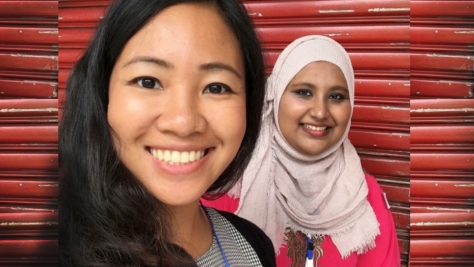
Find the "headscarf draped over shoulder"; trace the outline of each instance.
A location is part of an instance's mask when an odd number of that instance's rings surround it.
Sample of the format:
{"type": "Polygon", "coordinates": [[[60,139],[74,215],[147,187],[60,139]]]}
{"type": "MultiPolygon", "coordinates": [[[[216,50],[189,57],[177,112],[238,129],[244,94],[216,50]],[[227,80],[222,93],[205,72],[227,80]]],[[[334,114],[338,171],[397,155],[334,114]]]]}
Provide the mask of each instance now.
{"type": "Polygon", "coordinates": [[[288,84],[298,72],[310,63],[317,61],[326,61],[337,65],[342,71],[346,79],[350,95],[351,115],[354,104],[354,74],[351,62],[347,53],[339,43],[325,36],[312,35],[297,39],[284,49],[279,57],[267,82],[267,91],[262,130],[255,153],[239,185],[230,193],[241,198],[236,214],[255,223],[265,231],[272,241],[277,252],[284,241],[284,233],[287,228],[307,234],[330,236],[344,259],[354,252],[361,254],[374,247],[376,236],[380,234],[379,225],[374,212],[367,199],[368,188],[358,154],[348,138],[350,123],[341,139],[328,150],[317,156],[309,156],[299,153],[288,144],[281,133],[278,123],[278,110],[280,99],[288,84]]]}

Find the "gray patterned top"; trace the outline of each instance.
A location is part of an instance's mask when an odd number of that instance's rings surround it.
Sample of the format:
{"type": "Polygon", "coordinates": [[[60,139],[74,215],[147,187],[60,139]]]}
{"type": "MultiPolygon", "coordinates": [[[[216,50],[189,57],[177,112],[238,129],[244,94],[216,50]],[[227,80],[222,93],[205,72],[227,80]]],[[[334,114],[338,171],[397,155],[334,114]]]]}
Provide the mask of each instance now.
{"type": "MultiPolygon", "coordinates": [[[[231,267],[237,267],[262,266],[258,257],[258,256],[252,247],[236,228],[225,218],[212,208],[204,207],[208,213],[225,254],[231,267]]],[[[212,267],[225,266],[223,258],[216,239],[214,238],[210,249],[203,255],[196,259],[196,262],[199,267],[212,267]]]]}

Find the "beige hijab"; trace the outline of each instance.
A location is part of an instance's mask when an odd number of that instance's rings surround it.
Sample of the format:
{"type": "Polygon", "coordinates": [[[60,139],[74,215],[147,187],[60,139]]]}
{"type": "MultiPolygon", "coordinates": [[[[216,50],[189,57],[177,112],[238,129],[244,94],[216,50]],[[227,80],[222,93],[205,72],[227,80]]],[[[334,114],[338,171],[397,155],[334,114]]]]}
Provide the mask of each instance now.
{"type": "Polygon", "coordinates": [[[284,232],[286,228],[312,235],[329,235],[344,259],[354,252],[361,254],[374,247],[376,236],[380,234],[379,225],[372,208],[367,200],[368,189],[359,156],[347,137],[350,126],[349,124],[342,138],[332,147],[317,157],[302,155],[290,146],[283,137],[278,124],[278,110],[280,99],[288,84],[297,73],[308,64],[315,61],[326,61],[339,66],[345,76],[350,94],[351,107],[354,107],[354,75],[350,59],[343,47],[330,38],[314,35],[297,39],[286,48],[279,57],[272,73],[267,82],[267,94],[261,135],[258,142],[256,151],[240,183],[232,190],[231,195],[240,196],[240,202],[236,214],[255,223],[266,232],[272,241],[277,252],[284,241],[284,232]]]}

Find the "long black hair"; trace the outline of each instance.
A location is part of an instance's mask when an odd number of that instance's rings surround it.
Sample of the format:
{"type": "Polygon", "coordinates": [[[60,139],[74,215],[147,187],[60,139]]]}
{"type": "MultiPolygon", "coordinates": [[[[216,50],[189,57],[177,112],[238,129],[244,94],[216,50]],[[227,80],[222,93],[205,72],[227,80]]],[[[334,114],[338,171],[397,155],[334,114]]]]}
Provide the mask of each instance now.
{"type": "Polygon", "coordinates": [[[242,174],[251,156],[258,136],[264,96],[265,71],[261,47],[252,23],[241,3],[237,0],[118,0],[113,3],[99,26],[91,43],[70,74],[66,91],[66,103],[59,130],[60,193],[59,231],[60,262],[61,266],[176,266],[180,264],[193,262],[191,257],[182,249],[170,243],[169,238],[170,221],[165,206],[151,195],[146,189],[123,164],[114,148],[110,127],[107,120],[108,88],[112,70],[126,43],[145,25],[164,8],[181,3],[202,3],[215,8],[238,39],[245,67],[247,128],[241,145],[235,158],[208,190],[209,196],[218,196],[228,191],[242,174]]]}

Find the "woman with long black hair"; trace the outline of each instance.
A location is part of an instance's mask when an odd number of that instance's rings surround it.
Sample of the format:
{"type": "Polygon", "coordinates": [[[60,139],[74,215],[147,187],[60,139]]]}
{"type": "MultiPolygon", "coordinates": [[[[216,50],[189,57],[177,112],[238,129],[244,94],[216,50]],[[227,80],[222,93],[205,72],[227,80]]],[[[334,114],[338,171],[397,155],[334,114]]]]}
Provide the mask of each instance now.
{"type": "Polygon", "coordinates": [[[266,235],[253,224],[234,215],[201,206],[200,199],[203,195],[214,198],[227,192],[242,174],[253,151],[259,133],[264,93],[265,71],[260,45],[252,24],[243,7],[237,0],[169,1],[118,0],[114,2],[101,23],[93,40],[72,71],[68,82],[65,108],[60,127],[60,266],[275,266],[272,244],[266,235]]]}

